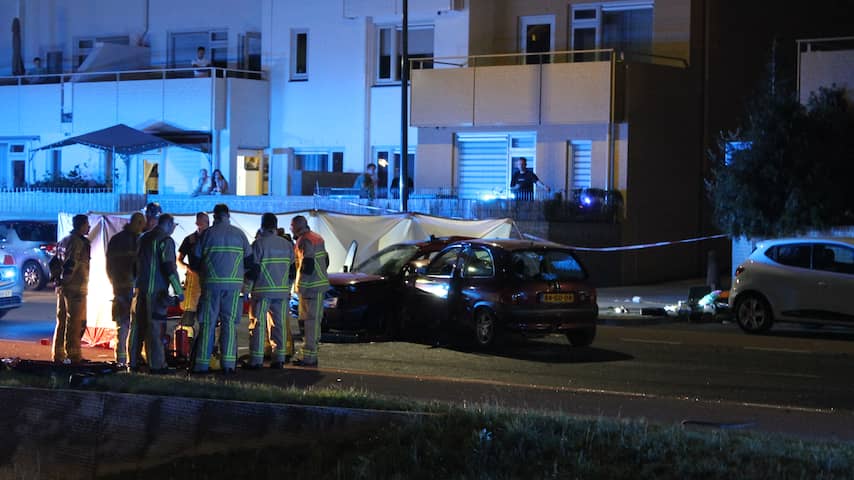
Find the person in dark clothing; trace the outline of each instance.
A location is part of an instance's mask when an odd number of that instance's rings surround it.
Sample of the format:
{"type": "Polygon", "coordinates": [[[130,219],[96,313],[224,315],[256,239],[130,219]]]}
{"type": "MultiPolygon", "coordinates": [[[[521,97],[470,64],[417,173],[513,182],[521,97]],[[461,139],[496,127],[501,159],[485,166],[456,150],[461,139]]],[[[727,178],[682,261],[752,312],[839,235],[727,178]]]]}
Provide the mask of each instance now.
{"type": "Polygon", "coordinates": [[[177,273],[175,243],[171,236],[175,228],[174,216],[167,214],[159,215],[157,226],[141,236],[137,265],[136,293],[134,318],[131,329],[130,364],[131,370],[138,370],[141,365],[141,354],[144,346],[149,368],[151,373],[163,373],[167,371],[164,340],[166,333],[167,308],[171,302],[169,291],[170,285],[180,301],[184,299],[183,290],[177,273]]]}
{"type": "Polygon", "coordinates": [[[131,308],[133,297],[133,291],[137,270],[137,259],[140,235],[147,224],[145,217],[141,212],[135,212],[121,232],[117,233],[109,240],[106,251],[106,262],[107,274],[112,286],[114,294],[112,316],[117,328],[117,343],[115,353],[116,364],[121,367],[126,365],[128,361],[128,341],[131,319],[131,308]]]}
{"type": "Polygon", "coordinates": [[[548,191],[550,191],[549,187],[544,184],[533,171],[527,169],[527,161],[525,157],[520,157],[517,163],[518,167],[514,171],[511,180],[510,187],[515,193],[516,200],[534,200],[534,188],[535,184],[539,183],[548,191]]]}
{"type": "Polygon", "coordinates": [[[53,339],[52,358],[54,362],[68,364],[82,362],[81,340],[86,328],[87,313],[86,306],[88,290],[91,243],[86,236],[89,232],[90,226],[87,215],[81,214],[72,217],[73,232],[59,242],[56,255],[62,262],[60,275],[57,281],[57,321],[53,339]]]}

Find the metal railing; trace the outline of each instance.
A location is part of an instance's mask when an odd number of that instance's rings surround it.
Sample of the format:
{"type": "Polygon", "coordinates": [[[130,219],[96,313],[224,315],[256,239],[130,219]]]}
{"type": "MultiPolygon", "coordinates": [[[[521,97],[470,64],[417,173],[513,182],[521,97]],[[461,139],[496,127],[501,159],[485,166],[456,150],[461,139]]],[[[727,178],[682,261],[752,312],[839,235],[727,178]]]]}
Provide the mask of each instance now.
{"type": "Polygon", "coordinates": [[[496,66],[561,63],[575,63],[601,61],[609,62],[613,58],[615,62],[638,61],[682,68],[688,68],[688,61],[682,58],[639,52],[610,49],[570,50],[534,53],[480,54],[482,55],[415,58],[409,58],[411,70],[430,68],[439,65],[461,68],[473,68],[487,66],[496,66]]]}
{"type": "Polygon", "coordinates": [[[224,78],[241,78],[261,80],[267,80],[267,73],[263,71],[256,71],[214,67],[190,67],[175,68],[153,67],[148,69],[84,72],[71,72],[55,74],[8,76],[0,76],[0,86],[50,84],[76,82],[90,82],[140,80],[162,80],[178,78],[203,78],[207,77],[224,78]]]}

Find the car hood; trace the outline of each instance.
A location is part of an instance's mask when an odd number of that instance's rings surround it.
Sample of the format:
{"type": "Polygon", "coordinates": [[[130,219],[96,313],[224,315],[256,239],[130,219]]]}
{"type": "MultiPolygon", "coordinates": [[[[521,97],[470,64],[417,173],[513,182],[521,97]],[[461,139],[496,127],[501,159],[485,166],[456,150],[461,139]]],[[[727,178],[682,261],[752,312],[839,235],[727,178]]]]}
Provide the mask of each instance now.
{"type": "Polygon", "coordinates": [[[348,273],[332,273],[328,275],[331,286],[344,286],[383,280],[385,277],[377,275],[354,272],[348,273]]]}

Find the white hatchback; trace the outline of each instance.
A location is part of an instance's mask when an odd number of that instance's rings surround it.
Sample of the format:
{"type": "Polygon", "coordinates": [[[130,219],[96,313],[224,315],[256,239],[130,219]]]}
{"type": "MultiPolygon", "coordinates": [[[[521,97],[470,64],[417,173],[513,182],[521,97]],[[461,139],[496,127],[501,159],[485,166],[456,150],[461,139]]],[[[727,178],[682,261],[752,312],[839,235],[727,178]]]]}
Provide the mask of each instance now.
{"type": "Polygon", "coordinates": [[[735,319],[740,327],[748,333],[760,333],[768,330],[775,321],[828,324],[854,326],[854,238],[790,238],[764,241],[757,248],[736,270],[729,301],[735,319]]]}

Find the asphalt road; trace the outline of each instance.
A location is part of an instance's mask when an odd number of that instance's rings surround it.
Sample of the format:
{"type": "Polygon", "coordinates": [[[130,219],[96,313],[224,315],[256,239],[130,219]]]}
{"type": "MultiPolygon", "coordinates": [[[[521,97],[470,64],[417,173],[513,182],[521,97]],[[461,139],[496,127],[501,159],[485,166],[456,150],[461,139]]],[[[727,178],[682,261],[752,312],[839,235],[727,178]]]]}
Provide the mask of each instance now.
{"type": "MultiPolygon", "coordinates": [[[[355,388],[408,398],[466,403],[472,402],[570,412],[576,414],[639,417],[666,422],[680,422],[705,428],[751,428],[809,436],[854,439],[854,388],[849,377],[854,365],[854,330],[775,326],[770,335],[746,336],[733,324],[669,322],[639,325],[627,321],[618,326],[602,325],[592,348],[571,349],[564,338],[557,336],[525,341],[515,339],[498,352],[469,351],[464,342],[436,348],[429,343],[399,342],[323,343],[320,355],[322,369],[310,370],[290,368],[285,371],[241,371],[237,377],[244,381],[315,387],[355,388]]],[[[52,335],[54,302],[53,292],[27,293],[25,306],[9,313],[0,323],[0,356],[47,358],[50,348],[37,342],[52,335]]],[[[107,360],[113,356],[109,349],[90,349],[84,354],[91,360],[107,360]]],[[[245,327],[239,345],[247,345],[245,327]]]]}

